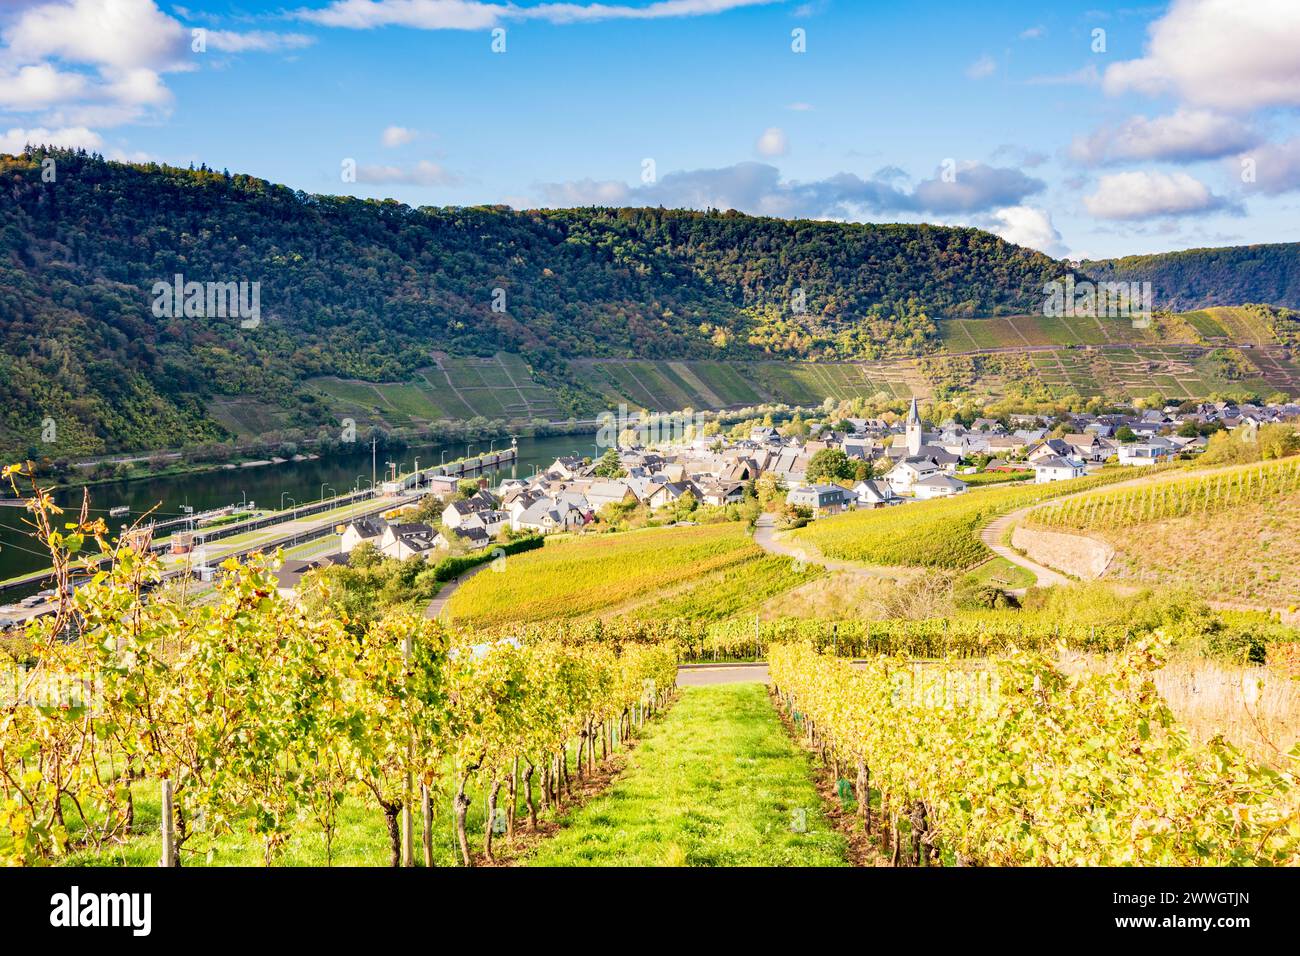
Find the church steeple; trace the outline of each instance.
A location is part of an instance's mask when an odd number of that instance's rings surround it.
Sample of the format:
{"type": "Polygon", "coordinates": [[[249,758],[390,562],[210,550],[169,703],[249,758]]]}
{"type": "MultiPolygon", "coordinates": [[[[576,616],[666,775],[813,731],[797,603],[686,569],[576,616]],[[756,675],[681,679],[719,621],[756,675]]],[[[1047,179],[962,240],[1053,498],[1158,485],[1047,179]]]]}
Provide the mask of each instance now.
{"type": "Polygon", "coordinates": [[[922,425],[916,398],[912,397],[911,403],[905,425],[906,437],[906,444],[909,456],[915,456],[919,454],[922,443],[922,425]]]}

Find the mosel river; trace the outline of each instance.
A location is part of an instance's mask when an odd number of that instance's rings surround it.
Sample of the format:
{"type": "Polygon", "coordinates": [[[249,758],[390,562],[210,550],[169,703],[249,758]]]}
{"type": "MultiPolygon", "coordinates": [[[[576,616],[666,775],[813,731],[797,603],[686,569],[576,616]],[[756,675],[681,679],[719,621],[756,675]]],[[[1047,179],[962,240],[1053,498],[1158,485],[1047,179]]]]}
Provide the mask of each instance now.
{"type": "MultiPolygon", "coordinates": [[[[104,516],[113,531],[152,508],[160,520],[182,515],[182,506],[190,506],[197,512],[243,502],[255,502],[258,508],[278,509],[370,486],[372,460],[369,446],[359,443],[356,451],[313,460],[101,484],[89,486],[92,516],[104,516]],[[109,517],[109,509],[128,505],[131,514],[109,517]]],[[[22,520],[28,515],[22,507],[0,506],[0,580],[48,567],[50,556],[42,554],[22,520]]],[[[504,468],[496,477],[528,477],[564,455],[599,457],[594,434],[519,439],[517,462],[504,468]]],[[[400,453],[377,451],[377,474],[382,481],[391,460],[397,462],[399,474],[412,471],[417,460],[422,468],[488,451],[490,444],[497,450],[510,447],[508,438],[503,441],[408,447],[400,453]]],[[[56,502],[70,510],[80,505],[82,490],[74,487],[56,493],[56,502]]]]}

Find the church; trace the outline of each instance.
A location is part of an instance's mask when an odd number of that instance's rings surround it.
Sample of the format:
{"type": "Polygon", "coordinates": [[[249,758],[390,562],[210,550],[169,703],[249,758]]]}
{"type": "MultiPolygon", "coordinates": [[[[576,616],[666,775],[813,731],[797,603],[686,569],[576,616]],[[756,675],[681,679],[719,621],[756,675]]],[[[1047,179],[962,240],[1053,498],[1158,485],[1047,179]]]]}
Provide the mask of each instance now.
{"type": "Polygon", "coordinates": [[[914,494],[916,484],[932,478],[952,477],[961,458],[936,445],[926,443],[917,401],[913,397],[905,423],[904,441],[900,444],[896,440],[886,451],[888,460],[894,465],[886,477],[892,490],[899,495],[914,494]]]}

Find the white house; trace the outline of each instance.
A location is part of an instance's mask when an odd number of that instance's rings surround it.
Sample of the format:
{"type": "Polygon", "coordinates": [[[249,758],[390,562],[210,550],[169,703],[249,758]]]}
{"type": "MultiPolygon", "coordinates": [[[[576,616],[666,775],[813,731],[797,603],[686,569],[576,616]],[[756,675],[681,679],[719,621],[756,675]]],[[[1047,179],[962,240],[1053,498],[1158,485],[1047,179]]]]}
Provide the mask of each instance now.
{"type": "Polygon", "coordinates": [[[450,502],[444,509],[442,513],[442,521],[443,525],[454,530],[459,528],[469,516],[478,512],[495,509],[496,502],[490,494],[480,490],[470,497],[450,502]]]}
{"type": "Polygon", "coordinates": [[[577,529],[585,525],[585,516],[580,509],[569,503],[545,498],[535,502],[513,519],[512,525],[515,530],[531,530],[546,534],[577,529]]]}
{"type": "Polygon", "coordinates": [[[901,495],[911,493],[915,483],[931,476],[942,474],[944,470],[930,458],[914,457],[906,457],[897,462],[887,475],[886,479],[894,493],[901,495]]]}
{"type": "Polygon", "coordinates": [[[853,491],[857,497],[857,507],[871,509],[895,505],[902,503],[903,499],[896,494],[888,482],[883,480],[863,480],[853,487],[853,491]]]}
{"type": "Polygon", "coordinates": [[[376,517],[356,519],[348,525],[341,536],[341,551],[346,554],[351,552],[361,543],[367,542],[378,545],[388,524],[382,518],[376,517]]]}
{"type": "Polygon", "coordinates": [[[1128,466],[1143,466],[1152,465],[1169,458],[1174,452],[1173,446],[1166,440],[1157,437],[1147,441],[1128,443],[1124,443],[1119,446],[1118,464],[1128,466]]]}
{"type": "Polygon", "coordinates": [[[1097,462],[1104,461],[1109,454],[1109,447],[1095,432],[1086,432],[1066,434],[1063,438],[1064,442],[1071,447],[1073,453],[1070,457],[1080,459],[1085,462],[1097,462]]]}
{"type": "Polygon", "coordinates": [[[484,510],[468,515],[455,531],[463,536],[468,531],[481,531],[489,538],[493,538],[505,527],[510,524],[511,516],[507,511],[484,510]]]}
{"type": "Polygon", "coordinates": [[[420,523],[387,525],[379,545],[380,552],[386,557],[403,560],[414,555],[425,556],[438,547],[436,540],[437,531],[429,525],[420,523]]]}
{"type": "Polygon", "coordinates": [[[1034,460],[1031,465],[1035,473],[1035,483],[1048,483],[1056,481],[1061,481],[1083,476],[1086,470],[1084,463],[1074,458],[1052,455],[1047,455],[1034,460]]]}
{"type": "Polygon", "coordinates": [[[967,487],[966,483],[942,473],[935,473],[912,483],[912,491],[915,498],[921,500],[952,496],[966,491],[967,487]]]}

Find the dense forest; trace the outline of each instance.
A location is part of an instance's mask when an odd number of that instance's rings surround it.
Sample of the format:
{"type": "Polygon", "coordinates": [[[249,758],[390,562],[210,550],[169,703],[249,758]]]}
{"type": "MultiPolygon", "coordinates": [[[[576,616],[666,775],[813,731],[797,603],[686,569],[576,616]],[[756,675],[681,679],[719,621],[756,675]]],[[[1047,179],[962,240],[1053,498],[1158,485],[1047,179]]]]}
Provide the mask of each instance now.
{"type": "Polygon", "coordinates": [[[543,383],[563,384],[566,359],[578,356],[697,357],[875,357],[923,352],[938,334],[930,315],[1002,312],[1028,308],[1056,263],[978,230],[915,226],[847,225],[653,209],[597,209],[516,212],[504,207],[414,209],[396,202],[304,194],[242,174],[108,162],[86,153],[29,149],[23,156],[0,158],[0,336],[0,382],[7,399],[0,425],[0,446],[27,448],[47,419],[57,424],[61,447],[105,451],[169,446],[220,437],[223,429],[204,413],[211,397],[245,395],[285,406],[296,423],[313,426],[332,420],[304,379],[329,374],[375,381],[402,380],[429,363],[432,349],[461,354],[521,353],[543,383]],[[260,325],[244,329],[236,316],[155,316],[153,286],[179,275],[187,282],[259,282],[260,325]]]}
{"type": "Polygon", "coordinates": [[[1150,281],[1156,306],[1173,311],[1187,311],[1213,306],[1238,304],[1248,302],[1300,308],[1300,242],[1215,248],[1207,248],[1106,260],[1084,260],[1080,266],[1081,271],[1100,281],[1150,281]]]}
{"type": "MultiPolygon", "coordinates": [[[[600,401],[576,382],[565,363],[575,357],[730,359],[869,359],[923,355],[938,349],[937,318],[1037,311],[1044,282],[1062,273],[1065,265],[980,230],[919,225],[871,225],[757,218],[733,212],[598,208],[518,211],[503,207],[412,208],[396,202],[310,194],[229,172],[116,163],[82,152],[30,149],[0,160],[0,362],[0,448],[11,453],[36,446],[44,426],[57,428],[60,454],[175,447],[229,437],[209,412],[213,399],[242,396],[283,409],[286,425],[311,430],[336,423],[329,399],[308,382],[325,375],[376,382],[406,381],[439,350],[454,355],[522,354],[537,381],[557,393],[566,414],[588,414],[600,401]],[[180,276],[183,283],[258,283],[260,323],[203,310],[158,315],[155,286],[180,276]]],[[[1231,287],[1233,301],[1276,299],[1231,287]]]]}

